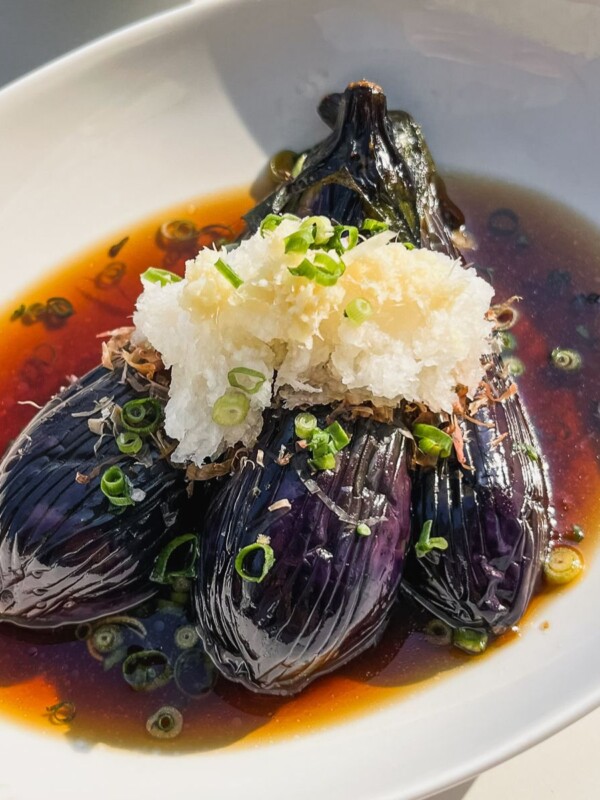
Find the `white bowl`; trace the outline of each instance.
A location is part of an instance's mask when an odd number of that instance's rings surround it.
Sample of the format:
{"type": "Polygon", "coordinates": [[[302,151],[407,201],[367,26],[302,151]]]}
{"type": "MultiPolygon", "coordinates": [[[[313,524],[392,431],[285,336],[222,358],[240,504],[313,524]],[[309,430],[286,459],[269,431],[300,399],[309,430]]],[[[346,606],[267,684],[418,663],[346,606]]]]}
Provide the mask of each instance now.
{"type": "MultiPolygon", "coordinates": [[[[91,243],[151,213],[205,192],[251,182],[272,151],[314,143],[325,132],[314,111],[320,96],[364,75],[386,87],[391,105],[407,108],[424,126],[433,150],[442,164],[511,179],[552,194],[594,219],[600,219],[597,137],[600,102],[600,7],[590,0],[507,0],[493,5],[485,0],[337,0],[266,0],[247,2],[207,0],[123,31],[43,69],[0,93],[0,154],[3,300],[40,274],[91,243]]],[[[156,798],[194,796],[255,800],[315,798],[381,800],[419,797],[460,781],[538,741],[600,703],[600,629],[589,621],[600,604],[600,567],[596,560],[579,586],[543,606],[553,625],[548,635],[538,633],[539,615],[531,617],[522,641],[370,714],[276,744],[233,748],[169,758],[98,746],[82,753],[62,740],[1,721],[2,796],[27,800],[37,796],[70,798],[106,796],[156,798]]]]}

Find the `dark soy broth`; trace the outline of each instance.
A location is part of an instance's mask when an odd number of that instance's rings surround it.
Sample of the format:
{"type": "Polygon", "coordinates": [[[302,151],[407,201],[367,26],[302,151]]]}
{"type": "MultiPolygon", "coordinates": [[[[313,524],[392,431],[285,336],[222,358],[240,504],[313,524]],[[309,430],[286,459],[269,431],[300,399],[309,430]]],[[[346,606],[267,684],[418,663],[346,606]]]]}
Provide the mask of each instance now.
{"type": "MultiPolygon", "coordinates": [[[[186,623],[186,613],[166,595],[157,603],[132,612],[144,627],[145,647],[161,647],[178,670],[178,678],[151,692],[136,692],[124,681],[119,657],[99,659],[71,630],[40,634],[0,624],[0,709],[6,718],[70,737],[80,745],[104,742],[114,746],[177,752],[201,750],[301,733],[401,698],[404,692],[427,688],[428,681],[476,660],[450,647],[433,646],[420,631],[425,621],[401,605],[379,645],[333,675],[321,679],[293,700],[261,697],[220,679],[204,694],[196,672],[205,667],[198,651],[179,648],[174,633],[186,623]],[[183,731],[177,739],[152,739],[146,731],[146,720],[162,706],[175,706],[183,716],[183,731]],[[47,710],[61,702],[76,713],[72,721],[61,720],[47,710]]],[[[510,332],[517,339],[514,354],[526,368],[518,383],[539,434],[550,468],[558,528],[563,533],[576,523],[586,531],[582,549],[589,562],[598,530],[600,399],[598,356],[600,349],[600,231],[562,205],[516,186],[456,175],[447,181],[451,196],[463,210],[478,248],[466,254],[494,284],[497,302],[519,294],[519,320],[510,332]],[[551,364],[550,354],[555,347],[574,348],[582,357],[582,368],[574,373],[559,370],[551,364]]],[[[202,231],[198,244],[234,237],[241,229],[240,216],[253,203],[246,191],[241,191],[180,206],[117,235],[32,286],[1,313],[0,351],[4,387],[0,402],[0,453],[36,412],[31,402],[42,405],[73,375],[81,375],[100,361],[98,333],[128,324],[140,287],[138,276],[149,264],[183,272],[185,259],[195,254],[193,247],[170,248],[155,234],[162,223],[183,218],[202,231]],[[66,298],[75,313],[61,316],[48,311],[49,298],[66,298]]],[[[551,635],[551,608],[547,609],[550,628],[546,633],[526,621],[520,626],[523,636],[551,635]]],[[[517,632],[490,646],[491,658],[495,648],[518,639],[517,632]]],[[[538,615],[542,598],[534,601],[538,615]]]]}

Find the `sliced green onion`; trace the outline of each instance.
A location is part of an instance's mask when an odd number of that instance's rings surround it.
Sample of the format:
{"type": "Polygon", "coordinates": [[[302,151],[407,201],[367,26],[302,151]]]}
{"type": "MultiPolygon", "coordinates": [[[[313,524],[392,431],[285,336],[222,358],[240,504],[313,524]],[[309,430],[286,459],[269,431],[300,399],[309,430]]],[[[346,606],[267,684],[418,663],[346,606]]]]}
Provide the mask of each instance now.
{"type": "Polygon", "coordinates": [[[440,619],[433,619],[428,622],[423,631],[428,642],[435,645],[442,646],[450,645],[452,641],[452,628],[440,619]]]}
{"type": "Polygon", "coordinates": [[[334,234],[334,227],[330,219],[325,216],[314,216],[304,219],[300,228],[305,228],[312,229],[313,235],[313,240],[315,245],[323,245],[329,242],[334,234]]]}
{"type": "Polygon", "coordinates": [[[142,650],[129,655],[124,661],[122,667],[122,673],[125,680],[135,691],[149,692],[165,686],[171,679],[173,674],[168,658],[163,652],[156,650],[142,650]]]}
{"type": "Polygon", "coordinates": [[[539,453],[532,445],[524,443],[517,443],[513,448],[513,453],[517,453],[521,452],[525,454],[529,460],[536,462],[540,462],[541,458],[539,453]]]}
{"type": "Polygon", "coordinates": [[[577,577],[583,572],[584,566],[583,559],[579,551],[572,547],[560,545],[552,548],[544,565],[544,575],[546,582],[552,585],[563,585],[569,583],[577,577]]]}
{"type": "Polygon", "coordinates": [[[422,558],[434,549],[445,550],[448,548],[448,543],[446,539],[442,537],[430,537],[433,521],[431,520],[427,520],[423,525],[419,538],[415,546],[415,552],[418,558],[422,558]]]}
{"type": "Polygon", "coordinates": [[[174,639],[176,646],[180,649],[185,650],[193,648],[199,642],[199,635],[193,625],[186,625],[179,628],[175,631],[174,639]]]}
{"type": "Polygon", "coordinates": [[[237,554],[234,565],[237,573],[244,581],[251,582],[260,583],[265,577],[275,563],[275,556],[272,547],[268,544],[260,542],[256,542],[241,549],[237,554]],[[262,551],[262,564],[255,565],[260,569],[260,573],[251,562],[260,557],[262,551]]]}
{"type": "Polygon", "coordinates": [[[512,351],[516,349],[517,345],[517,341],[515,335],[507,331],[501,331],[499,334],[499,340],[503,351],[512,351]]]}
{"type": "Polygon", "coordinates": [[[336,451],[340,451],[349,444],[350,438],[346,432],[338,422],[336,420],[324,430],[330,437],[336,451]]]}
{"type": "Polygon", "coordinates": [[[297,230],[284,238],[285,249],[285,253],[294,253],[305,254],[309,248],[315,241],[315,231],[313,226],[309,227],[301,227],[297,230]]]}
{"type": "Polygon", "coordinates": [[[508,355],[510,356],[503,357],[503,362],[506,369],[508,373],[514,377],[520,377],[526,372],[526,368],[522,360],[517,357],[513,355],[508,355]]]}
{"type": "Polygon", "coordinates": [[[293,276],[300,277],[304,277],[310,280],[314,279],[317,273],[317,269],[312,262],[305,258],[297,267],[288,268],[288,270],[293,276]]]}
{"type": "Polygon", "coordinates": [[[389,229],[389,224],[383,221],[377,220],[370,218],[364,220],[361,226],[361,230],[368,231],[372,233],[377,233],[385,231],[389,229]]]}
{"type": "Polygon", "coordinates": [[[171,739],[176,737],[181,733],[183,726],[183,716],[179,710],[170,706],[164,706],[154,714],[150,716],[146,723],[146,730],[153,737],[161,739],[171,739]]]}
{"type": "Polygon", "coordinates": [[[55,704],[46,708],[50,721],[54,724],[67,724],[73,721],[76,715],[76,708],[75,704],[69,701],[60,701],[55,704]]]}
{"type": "Polygon", "coordinates": [[[133,505],[135,501],[131,500],[129,484],[122,470],[116,466],[112,466],[103,473],[100,483],[100,489],[112,505],[119,507],[133,505]]]}
{"type": "Polygon", "coordinates": [[[90,639],[90,644],[98,654],[102,656],[111,653],[122,645],[124,640],[123,633],[120,626],[113,624],[104,624],[97,627],[93,632],[90,639]]]}
{"type": "Polygon", "coordinates": [[[345,264],[341,259],[337,260],[325,253],[320,252],[315,254],[314,259],[314,263],[317,269],[317,272],[314,279],[318,284],[325,286],[331,286],[336,284],[338,279],[345,273],[345,264]]]}
{"type": "Polygon", "coordinates": [[[335,455],[330,452],[324,452],[326,453],[319,454],[309,461],[310,465],[314,467],[317,471],[333,470],[336,465],[335,455]]]}
{"type": "Polygon", "coordinates": [[[292,173],[292,178],[296,178],[302,170],[308,154],[302,154],[297,160],[293,168],[292,173]]]}
{"type": "Polygon", "coordinates": [[[142,436],[154,433],[161,424],[163,417],[163,409],[161,403],[153,398],[147,397],[129,401],[122,407],[121,414],[121,422],[124,428],[128,431],[142,436]]]}
{"type": "Polygon", "coordinates": [[[73,305],[69,300],[63,297],[53,297],[48,299],[46,305],[47,313],[60,319],[65,319],[73,315],[75,312],[73,305]]]}
{"type": "Polygon", "coordinates": [[[340,255],[356,246],[358,242],[358,228],[354,226],[336,225],[334,228],[334,232],[333,236],[329,242],[329,247],[336,250],[336,252],[340,255]]]}
{"type": "Polygon", "coordinates": [[[344,316],[351,320],[355,324],[360,325],[373,315],[373,310],[371,304],[365,298],[355,298],[347,305],[344,311],[344,316]]]}
{"type": "Polygon", "coordinates": [[[182,278],[174,273],[164,269],[151,267],[145,270],[141,275],[141,280],[156,284],[163,286],[174,283],[180,282],[182,278]]]}
{"type": "Polygon", "coordinates": [[[265,232],[270,232],[275,230],[281,223],[285,219],[299,221],[299,217],[292,214],[287,214],[281,215],[270,213],[262,221],[259,229],[262,237],[264,237],[265,232]]]}
{"type": "Polygon", "coordinates": [[[237,274],[223,259],[219,258],[214,265],[218,272],[237,290],[244,282],[237,274]]]}
{"type": "Polygon", "coordinates": [[[568,371],[575,371],[581,368],[582,362],[581,355],[576,351],[572,349],[558,347],[553,350],[551,354],[551,358],[552,364],[561,370],[568,371]]]}
{"type": "Polygon", "coordinates": [[[584,530],[581,526],[577,524],[573,524],[570,530],[567,534],[569,538],[578,543],[584,540],[585,536],[584,530]]]}
{"type": "Polygon", "coordinates": [[[196,534],[188,533],[175,538],[165,546],[156,559],[150,577],[151,581],[162,584],[172,584],[180,578],[193,578],[196,574],[196,563],[198,556],[198,538],[196,534]]]}
{"type": "Polygon", "coordinates": [[[361,536],[370,536],[372,532],[370,527],[364,523],[359,523],[356,527],[356,533],[361,536]]]}
{"type": "Polygon", "coordinates": [[[453,642],[454,646],[469,654],[474,655],[481,654],[486,650],[488,643],[488,634],[483,631],[479,631],[468,628],[458,628],[453,631],[453,642]]]}
{"type": "Polygon", "coordinates": [[[125,454],[133,455],[139,452],[143,445],[143,441],[139,435],[130,431],[119,433],[116,439],[117,446],[120,451],[125,454]]]}
{"type": "Polygon", "coordinates": [[[250,406],[250,401],[246,394],[238,390],[232,389],[228,389],[225,393],[216,400],[212,409],[212,420],[217,424],[221,426],[228,427],[239,425],[244,421],[248,413],[250,406]]]}
{"type": "Polygon", "coordinates": [[[161,225],[157,232],[156,238],[158,246],[163,249],[186,250],[195,245],[196,245],[199,233],[193,221],[185,220],[172,220],[161,225]]]}
{"type": "Polygon", "coordinates": [[[421,450],[426,453],[443,458],[447,458],[451,455],[453,444],[452,437],[440,429],[434,426],[426,424],[416,424],[413,429],[413,434],[418,441],[418,445],[421,450]]]}
{"type": "Polygon", "coordinates": [[[318,422],[316,416],[308,412],[302,412],[295,417],[295,434],[300,439],[306,439],[310,437],[313,432],[318,428],[318,422]]]}
{"type": "Polygon", "coordinates": [[[262,372],[244,367],[238,367],[229,371],[228,376],[229,383],[233,388],[240,389],[249,394],[256,394],[266,381],[266,377],[262,372]],[[243,377],[253,379],[255,381],[246,381],[239,379],[243,377]]]}
{"type": "Polygon", "coordinates": [[[406,250],[411,251],[415,249],[415,245],[413,243],[409,242],[403,242],[402,244],[406,250]]]}

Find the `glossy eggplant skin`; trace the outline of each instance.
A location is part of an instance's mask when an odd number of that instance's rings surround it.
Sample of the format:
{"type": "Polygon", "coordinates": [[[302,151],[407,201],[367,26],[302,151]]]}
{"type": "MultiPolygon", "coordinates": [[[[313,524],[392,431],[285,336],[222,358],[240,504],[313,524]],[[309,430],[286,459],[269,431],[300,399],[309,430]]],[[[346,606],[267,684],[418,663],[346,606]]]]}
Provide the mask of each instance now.
{"type": "Polygon", "coordinates": [[[119,380],[122,375],[99,367],[59,394],[33,419],[0,463],[0,619],[26,627],[47,628],[90,620],[131,607],[156,593],[156,586],[148,580],[154,560],[164,543],[173,536],[185,507],[185,485],[182,471],[172,469],[164,459],[154,458],[151,466],[138,465],[133,458],[120,453],[112,435],[106,435],[95,453],[98,436],[91,433],[87,424],[96,403],[108,397],[119,405],[143,395],[119,380]],[[100,491],[101,465],[119,464],[134,487],[143,489],[145,497],[133,505],[117,510],[100,491]],[[77,473],[94,475],[87,483],[76,482],[77,473]],[[91,412],[86,416],[72,416],[81,412],[91,412]]]}
{"type": "MultiPolygon", "coordinates": [[[[446,551],[434,550],[419,559],[412,548],[402,588],[432,613],[454,627],[464,627],[501,634],[519,621],[539,583],[552,528],[549,510],[551,499],[544,465],[531,424],[517,393],[500,402],[491,401],[476,412],[474,416],[478,423],[461,421],[466,466],[460,464],[455,454],[432,468],[420,468],[413,473],[413,530],[415,539],[426,521],[433,520],[431,535],[445,537],[449,545],[446,551]]],[[[496,397],[502,397],[513,382],[504,375],[500,358],[491,355],[483,364],[488,367],[489,386],[496,397]]]]}
{"type": "Polygon", "coordinates": [[[352,437],[349,445],[338,456],[337,470],[310,474],[306,454],[296,454],[286,466],[276,462],[282,446],[293,453],[293,411],[268,412],[260,442],[240,471],[226,482],[209,507],[201,545],[195,601],[199,629],[205,648],[224,676],[258,692],[293,695],[318,676],[336,669],[375,643],[383,631],[396,598],[410,532],[410,487],[407,466],[406,439],[397,427],[361,420],[344,425],[352,437]],[[276,557],[274,565],[261,582],[248,582],[236,572],[235,559],[240,549],[256,541],[259,535],[267,537],[276,557]],[[359,522],[370,524],[371,534],[363,537],[355,531],[359,522]],[[268,509],[283,499],[289,501],[290,508],[268,509]]]}

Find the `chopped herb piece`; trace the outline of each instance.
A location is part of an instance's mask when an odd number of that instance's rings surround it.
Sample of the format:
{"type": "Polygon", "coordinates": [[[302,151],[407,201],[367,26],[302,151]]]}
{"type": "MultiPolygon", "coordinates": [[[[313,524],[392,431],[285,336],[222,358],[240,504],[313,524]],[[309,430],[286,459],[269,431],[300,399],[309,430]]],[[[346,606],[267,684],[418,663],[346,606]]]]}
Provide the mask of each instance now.
{"type": "Polygon", "coordinates": [[[23,322],[26,324],[34,324],[41,320],[45,317],[47,309],[46,305],[39,303],[34,303],[27,307],[22,317],[23,322]]]}
{"type": "Polygon", "coordinates": [[[291,267],[287,269],[293,276],[300,277],[305,277],[311,280],[315,278],[317,271],[315,265],[306,258],[296,267],[291,267]]]}
{"type": "Polygon", "coordinates": [[[446,646],[451,644],[452,640],[452,628],[440,619],[433,619],[428,622],[423,631],[428,642],[438,646],[446,646]]]}
{"type": "Polygon", "coordinates": [[[284,238],[285,249],[285,253],[294,253],[305,254],[311,245],[315,243],[315,233],[314,226],[309,227],[301,227],[297,230],[284,238]]]}
{"type": "Polygon", "coordinates": [[[129,482],[120,468],[116,466],[112,466],[107,469],[101,477],[100,488],[102,492],[107,498],[112,505],[119,507],[129,506],[134,504],[131,494],[131,488],[129,482]]]}
{"type": "Polygon", "coordinates": [[[123,454],[134,455],[140,451],[143,445],[143,441],[139,435],[133,432],[127,431],[119,434],[116,439],[116,443],[118,448],[123,454]]]}
{"type": "Polygon", "coordinates": [[[309,461],[310,465],[314,468],[319,471],[333,470],[336,465],[335,455],[331,452],[321,452],[323,453],[315,454],[314,458],[309,461]]]}
{"type": "Polygon", "coordinates": [[[585,534],[583,528],[577,524],[574,524],[571,528],[567,535],[571,539],[576,542],[581,542],[585,538],[585,534]]]}
{"type": "Polygon", "coordinates": [[[146,730],[153,737],[161,739],[169,739],[177,737],[181,733],[183,726],[183,716],[179,710],[170,706],[164,706],[154,714],[150,716],[146,723],[146,730]]]}
{"type": "Polygon", "coordinates": [[[164,269],[151,267],[145,270],[140,277],[142,281],[145,281],[163,286],[174,283],[180,282],[182,278],[174,273],[164,269]]]}
{"type": "Polygon", "coordinates": [[[298,177],[304,166],[307,156],[307,154],[302,154],[297,160],[292,171],[292,178],[298,177]]]}
{"type": "Polygon", "coordinates": [[[517,345],[517,341],[515,336],[511,333],[507,331],[501,331],[498,336],[501,346],[503,351],[512,351],[516,349],[517,345]]]}
{"type": "Polygon", "coordinates": [[[434,549],[445,550],[448,548],[448,543],[446,539],[442,537],[430,537],[433,521],[431,520],[427,520],[423,525],[419,538],[415,546],[415,551],[418,558],[422,558],[434,549]]]}
{"type": "Polygon", "coordinates": [[[295,434],[300,439],[306,439],[310,437],[313,432],[317,429],[318,425],[317,418],[312,414],[308,412],[304,412],[297,415],[295,419],[295,434]]]}
{"type": "Polygon", "coordinates": [[[569,583],[577,577],[583,572],[584,566],[583,559],[579,551],[572,547],[561,545],[552,548],[544,565],[544,575],[546,582],[552,585],[563,585],[569,583]]]}
{"type": "Polygon", "coordinates": [[[575,371],[580,369],[582,364],[582,359],[580,354],[576,351],[572,349],[556,347],[551,354],[551,361],[554,366],[563,371],[575,371]]]}
{"type": "Polygon", "coordinates": [[[503,362],[506,370],[511,376],[516,377],[520,377],[526,372],[526,368],[522,360],[512,354],[503,358],[503,362]]]}
{"type": "Polygon", "coordinates": [[[326,245],[334,235],[334,226],[328,217],[324,216],[311,216],[302,221],[301,228],[307,228],[312,231],[313,239],[315,245],[326,245]]]}
{"type": "Polygon", "coordinates": [[[93,632],[89,641],[89,645],[100,657],[113,652],[123,644],[124,638],[121,627],[115,624],[101,624],[93,632]]]}
{"type": "Polygon", "coordinates": [[[73,305],[68,299],[61,297],[53,297],[48,299],[46,306],[47,313],[52,316],[62,319],[65,319],[71,316],[75,313],[73,305]]]}
{"type": "Polygon", "coordinates": [[[269,232],[275,230],[281,223],[284,219],[288,219],[298,221],[300,218],[292,214],[286,214],[282,215],[274,214],[268,214],[262,221],[259,229],[262,236],[264,237],[265,232],[269,232]]]}
{"type": "Polygon", "coordinates": [[[121,414],[121,422],[124,428],[129,432],[136,433],[141,436],[152,434],[158,429],[163,419],[163,409],[161,403],[154,398],[147,397],[129,401],[122,407],[121,414]]]}
{"type": "Polygon", "coordinates": [[[54,724],[67,724],[73,721],[76,715],[76,707],[74,703],[67,701],[60,701],[55,704],[46,708],[50,721],[54,724]]]}
{"type": "Polygon", "coordinates": [[[385,231],[389,229],[389,224],[383,221],[377,220],[370,218],[364,220],[361,226],[361,230],[368,231],[372,233],[377,233],[385,231]]]}
{"type": "Polygon", "coordinates": [[[176,645],[179,649],[186,650],[193,648],[199,642],[199,636],[193,625],[186,625],[179,628],[175,631],[174,640],[176,645]]]}
{"type": "Polygon", "coordinates": [[[360,325],[373,315],[373,310],[371,304],[365,298],[354,298],[346,307],[344,311],[344,316],[351,320],[355,324],[360,325]]]}
{"type": "Polygon", "coordinates": [[[341,260],[336,260],[327,254],[321,252],[314,255],[314,262],[316,269],[316,273],[314,280],[319,284],[325,286],[331,286],[336,284],[338,279],[345,273],[345,263],[341,260]]]}
{"type": "Polygon", "coordinates": [[[213,406],[212,413],[212,420],[218,425],[229,427],[235,426],[240,424],[246,419],[250,406],[250,402],[246,394],[238,390],[232,389],[228,389],[225,393],[216,400],[213,406]]]}
{"type": "Polygon", "coordinates": [[[187,250],[196,244],[199,232],[193,221],[185,220],[173,220],[161,225],[156,234],[156,239],[158,246],[162,249],[183,250],[187,250]]]}
{"type": "Polygon", "coordinates": [[[123,278],[126,272],[126,265],[122,262],[115,261],[108,264],[95,276],[94,281],[96,288],[103,290],[107,290],[117,285],[123,278]]]}
{"type": "Polygon", "coordinates": [[[356,533],[361,536],[370,536],[372,532],[370,527],[364,523],[359,523],[356,528],[356,533]]]}
{"type": "Polygon", "coordinates": [[[108,257],[112,259],[116,258],[121,250],[129,240],[129,236],[126,236],[118,242],[112,245],[108,251],[108,257]]]}
{"type": "Polygon", "coordinates": [[[513,453],[524,453],[530,461],[539,462],[541,459],[539,452],[531,445],[527,443],[517,443],[513,448],[513,453]]]}
{"type": "Polygon", "coordinates": [[[479,631],[468,628],[458,628],[453,631],[453,642],[454,646],[471,655],[475,655],[483,653],[486,649],[488,644],[488,634],[483,631],[479,631]]]}
{"type": "Polygon", "coordinates": [[[335,421],[324,430],[329,436],[337,452],[341,450],[349,444],[350,439],[347,433],[337,421],[335,421]]]}
{"type": "Polygon", "coordinates": [[[333,228],[334,232],[328,244],[330,248],[335,250],[340,255],[356,246],[358,242],[358,238],[359,234],[356,226],[337,225],[333,228]]]}
{"type": "Polygon", "coordinates": [[[411,251],[415,249],[415,245],[412,243],[407,241],[402,243],[405,249],[411,251]]]}
{"type": "Polygon", "coordinates": [[[256,394],[266,381],[266,377],[262,372],[244,367],[238,367],[229,371],[228,376],[229,383],[233,388],[240,389],[249,394],[256,394]],[[243,378],[250,378],[251,380],[243,380],[243,378]]]}
{"type": "Polygon", "coordinates": [[[241,549],[238,553],[235,560],[235,569],[239,576],[245,581],[258,583],[262,582],[265,577],[275,563],[275,557],[273,549],[269,544],[258,541],[241,549]]]}
{"type": "Polygon", "coordinates": [[[142,650],[129,655],[122,664],[122,673],[125,680],[135,691],[148,692],[153,691],[166,685],[172,678],[173,672],[167,656],[163,652],[156,650],[142,650]]]}
{"type": "Polygon", "coordinates": [[[150,577],[151,581],[162,584],[173,584],[180,579],[194,578],[196,574],[196,564],[198,556],[198,538],[196,534],[188,533],[175,538],[165,546],[156,559],[150,577]]]}
{"type": "Polygon", "coordinates": [[[417,440],[419,448],[425,453],[438,457],[447,458],[451,455],[453,446],[452,437],[440,429],[434,426],[420,423],[414,426],[413,430],[413,434],[417,440]]]}
{"type": "Polygon", "coordinates": [[[237,290],[244,282],[237,274],[223,259],[219,258],[214,265],[218,272],[237,290]]]}
{"type": "Polygon", "coordinates": [[[11,322],[15,321],[23,316],[26,310],[25,304],[21,304],[19,307],[14,310],[10,317],[11,322]]]}

